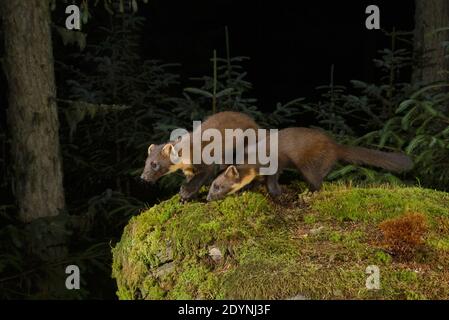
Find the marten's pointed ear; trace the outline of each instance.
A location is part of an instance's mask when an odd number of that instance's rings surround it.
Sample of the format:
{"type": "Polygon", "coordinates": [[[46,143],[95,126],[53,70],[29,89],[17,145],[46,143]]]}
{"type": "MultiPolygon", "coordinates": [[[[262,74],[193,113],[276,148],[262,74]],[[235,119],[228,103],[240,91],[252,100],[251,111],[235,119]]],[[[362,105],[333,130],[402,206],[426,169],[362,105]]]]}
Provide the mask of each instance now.
{"type": "Polygon", "coordinates": [[[239,173],[236,167],[232,165],[228,167],[225,172],[225,176],[229,178],[234,178],[238,179],[239,177],[239,173]]]}
{"type": "Polygon", "coordinates": [[[173,145],[171,143],[167,143],[163,148],[162,151],[166,156],[170,156],[170,154],[173,148],[173,145]]]}
{"type": "Polygon", "coordinates": [[[148,147],[148,154],[149,156],[152,150],[155,146],[156,145],[152,144],[148,147]]]}

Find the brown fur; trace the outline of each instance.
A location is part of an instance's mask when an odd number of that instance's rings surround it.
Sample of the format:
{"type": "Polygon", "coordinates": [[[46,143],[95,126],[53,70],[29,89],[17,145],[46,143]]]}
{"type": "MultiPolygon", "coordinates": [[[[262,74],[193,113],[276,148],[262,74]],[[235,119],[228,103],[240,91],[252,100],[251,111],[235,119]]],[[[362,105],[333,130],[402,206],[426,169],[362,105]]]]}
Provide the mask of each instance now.
{"type": "Polygon", "coordinates": [[[254,167],[248,166],[240,166],[237,170],[237,166],[231,165],[222,173],[214,180],[209,190],[207,198],[208,201],[216,200],[220,199],[229,194],[233,194],[247,185],[253,181],[258,175],[258,173],[254,167]]]}
{"type": "Polygon", "coordinates": [[[235,182],[232,186],[231,190],[228,194],[232,194],[236,192],[250,183],[258,176],[255,168],[249,168],[242,176],[242,177],[235,182]]]}
{"type": "Polygon", "coordinates": [[[325,133],[317,129],[301,128],[287,128],[279,132],[279,168],[297,168],[314,190],[319,190],[324,179],[332,169],[336,162],[340,160],[349,163],[370,165],[397,172],[408,170],[412,167],[413,163],[409,157],[401,153],[387,152],[358,147],[351,147],[338,144],[325,133]]]}
{"type": "MultiPolygon", "coordinates": [[[[182,170],[186,177],[186,182],[181,188],[180,192],[182,200],[186,200],[191,198],[196,195],[201,186],[204,185],[213,173],[213,165],[199,164],[187,164],[181,163],[177,164],[171,163],[170,154],[173,150],[173,146],[180,141],[172,141],[167,143],[159,145],[151,145],[148,149],[148,155],[144,170],[141,176],[142,179],[149,182],[154,182],[164,175],[169,174],[178,170],[182,170]]],[[[259,127],[251,117],[243,113],[230,111],[225,111],[213,115],[209,117],[203,122],[201,127],[202,131],[212,128],[216,129],[224,136],[225,129],[240,129],[244,131],[248,129],[252,129],[257,130],[259,127]]],[[[193,145],[191,142],[190,163],[193,159],[193,145]]],[[[206,141],[201,143],[203,148],[212,141],[206,141]]],[[[192,137],[192,131],[187,138],[192,137]]],[[[182,154],[178,155],[182,158],[182,154]]]]}
{"type": "MultiPolygon", "coordinates": [[[[280,187],[277,181],[280,173],[286,168],[293,168],[299,171],[309,185],[311,190],[315,191],[320,189],[324,179],[331,170],[337,161],[341,160],[347,162],[357,164],[366,164],[386,169],[392,171],[397,171],[409,170],[413,164],[409,157],[400,153],[390,153],[358,147],[351,147],[338,144],[331,138],[323,132],[317,129],[301,128],[289,128],[279,131],[278,142],[278,170],[276,174],[266,177],[266,181],[269,193],[275,196],[280,195],[281,191],[280,187]]],[[[232,177],[235,181],[231,184],[225,180],[229,180],[230,176],[222,174],[212,183],[217,187],[210,190],[208,198],[211,200],[221,198],[227,194],[235,192],[249,183],[254,179],[260,166],[256,165],[243,164],[234,166],[237,170],[238,174],[232,177]],[[251,168],[257,171],[250,170],[251,168]]]]}
{"type": "MultiPolygon", "coordinates": [[[[252,118],[245,114],[237,112],[229,111],[224,111],[226,112],[221,112],[209,117],[202,123],[201,128],[201,135],[205,130],[212,129],[217,129],[220,133],[223,138],[222,141],[222,154],[223,158],[222,159],[224,164],[225,146],[225,130],[229,129],[233,130],[240,129],[244,131],[248,129],[252,129],[256,131],[256,138],[257,136],[257,130],[259,127],[252,118]]],[[[183,137],[190,140],[190,159],[187,160],[193,161],[193,137],[194,131],[189,133],[189,136],[183,137]]],[[[201,141],[201,148],[203,149],[209,144],[213,142],[213,141],[201,141]]],[[[233,140],[233,145],[236,146],[236,137],[233,140]]],[[[180,156],[183,157],[182,153],[180,156]]]]}

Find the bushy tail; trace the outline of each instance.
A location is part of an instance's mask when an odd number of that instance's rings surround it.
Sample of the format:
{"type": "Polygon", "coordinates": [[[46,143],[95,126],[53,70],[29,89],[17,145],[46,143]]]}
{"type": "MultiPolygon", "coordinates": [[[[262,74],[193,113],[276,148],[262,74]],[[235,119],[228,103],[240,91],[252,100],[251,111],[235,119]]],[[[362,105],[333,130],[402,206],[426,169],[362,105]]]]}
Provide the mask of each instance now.
{"type": "Polygon", "coordinates": [[[413,163],[411,159],[406,155],[401,153],[391,152],[385,152],[359,147],[352,147],[340,145],[338,149],[338,153],[339,159],[350,163],[357,164],[365,164],[374,166],[389,170],[391,171],[398,172],[409,170],[413,167],[413,163]]]}

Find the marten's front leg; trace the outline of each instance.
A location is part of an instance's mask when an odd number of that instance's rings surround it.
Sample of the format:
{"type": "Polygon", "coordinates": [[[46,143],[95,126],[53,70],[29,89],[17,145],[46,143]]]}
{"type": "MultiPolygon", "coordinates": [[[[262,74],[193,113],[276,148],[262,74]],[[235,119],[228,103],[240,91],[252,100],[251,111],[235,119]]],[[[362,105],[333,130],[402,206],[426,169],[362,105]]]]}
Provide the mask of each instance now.
{"type": "Polygon", "coordinates": [[[279,173],[274,175],[271,175],[266,177],[266,181],[267,187],[269,194],[273,197],[277,197],[281,195],[282,194],[282,190],[278,182],[279,173]]]}
{"type": "Polygon", "coordinates": [[[194,199],[197,195],[201,187],[202,186],[207,183],[209,179],[213,176],[214,170],[213,166],[206,166],[194,175],[188,178],[188,180],[181,186],[179,194],[181,198],[181,202],[185,202],[194,199]]]}

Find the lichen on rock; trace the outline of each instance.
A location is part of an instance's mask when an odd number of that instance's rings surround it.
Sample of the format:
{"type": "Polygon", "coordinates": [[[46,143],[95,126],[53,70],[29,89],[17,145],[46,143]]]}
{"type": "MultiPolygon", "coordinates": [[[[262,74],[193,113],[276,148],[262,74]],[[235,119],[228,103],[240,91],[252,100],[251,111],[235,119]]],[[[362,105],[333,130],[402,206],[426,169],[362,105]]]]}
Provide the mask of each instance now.
{"type": "Polygon", "coordinates": [[[113,249],[113,276],[116,280],[118,288],[117,294],[120,299],[290,299],[297,296],[306,299],[449,299],[449,231],[442,227],[446,222],[449,227],[449,194],[432,190],[394,186],[348,187],[336,184],[326,184],[322,191],[311,196],[301,195],[297,187],[290,187],[283,201],[275,203],[262,193],[249,191],[215,202],[208,203],[196,202],[181,204],[178,195],[155,206],[130,219],[120,240],[113,249]],[[429,226],[422,246],[417,249],[413,257],[404,259],[391,252],[384,245],[379,225],[382,221],[404,215],[410,212],[418,212],[426,217],[429,226]],[[370,265],[378,265],[380,272],[380,289],[374,290],[366,288],[366,268],[370,265]]]}

